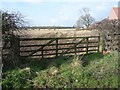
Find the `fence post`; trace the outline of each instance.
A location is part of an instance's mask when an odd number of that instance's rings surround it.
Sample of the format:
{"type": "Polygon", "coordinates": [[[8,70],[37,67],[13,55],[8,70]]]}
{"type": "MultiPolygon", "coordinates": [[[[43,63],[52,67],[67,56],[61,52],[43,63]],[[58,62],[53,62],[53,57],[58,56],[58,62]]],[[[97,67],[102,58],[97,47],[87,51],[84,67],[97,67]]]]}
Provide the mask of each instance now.
{"type": "Polygon", "coordinates": [[[41,54],[42,54],[42,58],[44,58],[44,54],[43,49],[42,47],[41,54]]]}
{"type": "Polygon", "coordinates": [[[56,58],[58,55],[58,38],[56,38],[56,58]]]}
{"type": "Polygon", "coordinates": [[[104,46],[104,37],[103,32],[100,32],[100,43],[99,48],[99,52],[103,52],[104,46]]]}
{"type": "Polygon", "coordinates": [[[77,52],[77,45],[75,45],[75,56],[77,52]]]}
{"type": "MultiPolygon", "coordinates": [[[[74,48],[75,50],[75,56],[77,52],[77,46],[76,44],[74,48]]],[[[76,36],[74,40],[76,43],[76,36]]]]}
{"type": "Polygon", "coordinates": [[[86,44],[86,54],[88,54],[88,45],[89,41],[88,43],[89,39],[87,36],[86,41],[87,41],[86,44]]]}
{"type": "Polygon", "coordinates": [[[100,52],[100,35],[99,33],[98,40],[98,52],[100,52]]]}

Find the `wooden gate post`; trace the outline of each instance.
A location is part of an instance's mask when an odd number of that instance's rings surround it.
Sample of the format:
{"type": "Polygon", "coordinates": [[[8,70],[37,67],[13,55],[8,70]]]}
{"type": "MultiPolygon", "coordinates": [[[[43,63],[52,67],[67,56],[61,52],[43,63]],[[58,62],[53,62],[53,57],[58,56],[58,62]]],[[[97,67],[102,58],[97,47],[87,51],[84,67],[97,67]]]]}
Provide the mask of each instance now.
{"type": "Polygon", "coordinates": [[[98,40],[98,52],[100,52],[100,35],[99,33],[98,40]]]}
{"type": "Polygon", "coordinates": [[[104,46],[104,37],[103,32],[100,32],[100,37],[99,48],[99,52],[103,52],[104,46]]]}
{"type": "Polygon", "coordinates": [[[86,41],[87,41],[86,44],[86,54],[88,54],[88,48],[89,38],[87,36],[86,41]]]}
{"type": "Polygon", "coordinates": [[[56,58],[58,55],[58,39],[56,37],[56,58]]]}
{"type": "Polygon", "coordinates": [[[43,46],[41,50],[42,58],[44,58],[43,46]]]}
{"type": "Polygon", "coordinates": [[[77,53],[77,45],[75,45],[75,56],[77,53]]]}

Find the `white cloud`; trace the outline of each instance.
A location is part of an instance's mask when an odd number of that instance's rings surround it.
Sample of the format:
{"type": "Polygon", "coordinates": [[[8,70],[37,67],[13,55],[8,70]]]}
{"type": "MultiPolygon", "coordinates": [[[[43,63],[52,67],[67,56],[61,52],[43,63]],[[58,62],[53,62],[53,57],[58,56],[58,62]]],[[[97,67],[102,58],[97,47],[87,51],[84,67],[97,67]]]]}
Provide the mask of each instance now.
{"type": "Polygon", "coordinates": [[[119,2],[119,0],[0,0],[2,2],[28,2],[32,3],[37,2],[119,2]]]}
{"type": "Polygon", "coordinates": [[[105,6],[98,6],[97,5],[96,10],[104,11],[107,10],[107,7],[105,6]]]}
{"type": "Polygon", "coordinates": [[[65,22],[69,20],[69,17],[67,16],[57,16],[59,17],[55,17],[50,19],[50,23],[54,24],[55,26],[56,23],[60,23],[65,22]]]}
{"type": "Polygon", "coordinates": [[[56,16],[54,16],[54,17],[50,19],[50,21],[52,24],[61,23],[69,23],[67,22],[72,23],[75,23],[76,21],[79,17],[79,9],[85,7],[85,5],[75,5],[67,3],[66,5],[61,6],[59,10],[58,11],[57,13],[56,11],[56,16]],[[72,22],[70,22],[70,21],[71,21],[72,22]]]}

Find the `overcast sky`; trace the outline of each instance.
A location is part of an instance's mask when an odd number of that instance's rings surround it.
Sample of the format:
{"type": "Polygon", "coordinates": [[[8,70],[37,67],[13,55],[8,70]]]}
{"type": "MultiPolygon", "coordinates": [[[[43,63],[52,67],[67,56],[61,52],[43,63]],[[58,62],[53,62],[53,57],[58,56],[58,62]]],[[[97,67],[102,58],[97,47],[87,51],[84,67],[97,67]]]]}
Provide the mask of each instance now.
{"type": "Polygon", "coordinates": [[[26,18],[28,22],[29,20],[29,25],[34,26],[54,26],[52,25],[59,26],[74,26],[76,24],[76,20],[78,19],[80,15],[79,10],[83,8],[83,7],[87,7],[90,8],[91,12],[91,15],[97,20],[95,21],[99,21],[105,18],[107,18],[110,12],[112,7],[118,7],[118,0],[84,0],[51,0],[47,1],[49,0],[0,0],[0,9],[2,9],[4,11],[11,11],[9,12],[16,11],[20,12],[25,16],[25,20],[26,18]]]}

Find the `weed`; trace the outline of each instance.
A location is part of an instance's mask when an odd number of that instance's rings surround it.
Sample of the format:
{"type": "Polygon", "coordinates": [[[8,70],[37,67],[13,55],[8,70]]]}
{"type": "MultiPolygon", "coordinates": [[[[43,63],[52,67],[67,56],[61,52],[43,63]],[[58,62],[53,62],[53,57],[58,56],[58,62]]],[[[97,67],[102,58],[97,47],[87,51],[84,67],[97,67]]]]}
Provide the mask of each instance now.
{"type": "Polygon", "coordinates": [[[109,53],[104,55],[100,53],[91,53],[87,55],[86,54],[82,60],[81,61],[80,56],[65,56],[61,57],[51,60],[43,59],[45,60],[39,59],[32,59],[28,58],[29,62],[27,61],[20,65],[19,67],[15,68],[9,69],[3,72],[3,76],[2,83],[3,88],[9,88],[7,89],[14,88],[22,88],[20,87],[27,88],[70,88],[118,88],[118,54],[115,52],[111,53],[109,53]]]}

